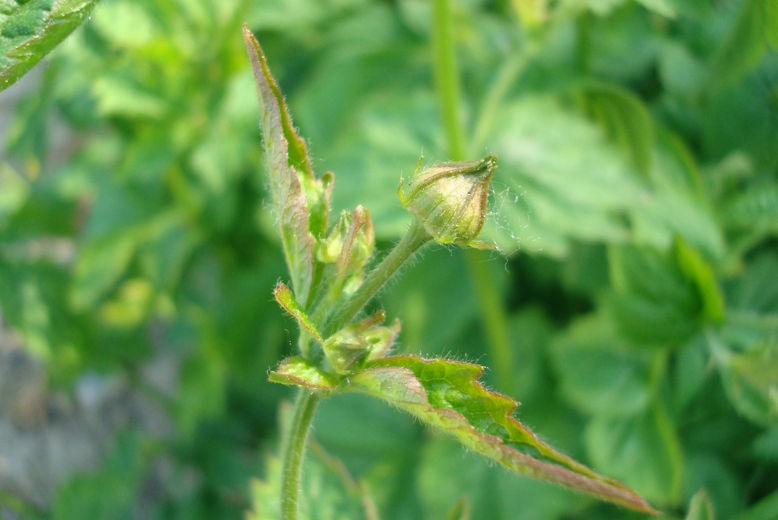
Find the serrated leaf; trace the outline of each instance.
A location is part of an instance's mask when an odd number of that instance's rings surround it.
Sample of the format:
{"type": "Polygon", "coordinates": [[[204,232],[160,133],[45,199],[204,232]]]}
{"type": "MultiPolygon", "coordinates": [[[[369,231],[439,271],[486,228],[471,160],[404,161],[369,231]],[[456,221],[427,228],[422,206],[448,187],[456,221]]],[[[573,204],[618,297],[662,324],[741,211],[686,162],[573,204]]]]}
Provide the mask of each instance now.
{"type": "Polygon", "coordinates": [[[304,140],[296,133],[286,104],[279,88],[271,73],[260,44],[245,25],[243,33],[254,73],[260,104],[260,123],[263,138],[265,167],[270,178],[270,189],[272,197],[272,207],[279,225],[283,247],[295,294],[302,307],[306,308],[314,277],[314,235],[319,235],[326,230],[329,207],[329,192],[333,179],[331,173],[320,180],[315,178],[304,140]]]}
{"type": "Polygon", "coordinates": [[[655,512],[641,497],[619,482],[599,475],[581,464],[554,450],[512,416],[517,403],[507,397],[488,391],[477,382],[484,368],[473,364],[443,360],[426,360],[412,356],[398,356],[377,360],[367,364],[365,369],[350,377],[344,385],[346,389],[372,395],[410,413],[427,424],[454,435],[464,446],[498,462],[518,473],[565,486],[623,506],[649,513],[655,512]]]}
{"type": "Polygon", "coordinates": [[[278,369],[270,374],[271,381],[314,389],[338,392],[361,392],[385,401],[409,413],[427,424],[453,435],[466,447],[499,463],[520,474],[561,485],[625,507],[652,514],[657,512],[636,493],[618,481],[599,475],[590,469],[553,449],[512,416],[518,403],[507,397],[487,390],[477,381],[485,369],[479,365],[439,359],[427,360],[413,356],[395,356],[368,362],[363,369],[340,380],[300,358],[290,358],[284,361],[278,369]]]}
{"type": "Polygon", "coordinates": [[[27,72],[44,56],[81,24],[98,0],[11,0],[4,2],[0,9],[0,91],[4,90],[27,72]]]}

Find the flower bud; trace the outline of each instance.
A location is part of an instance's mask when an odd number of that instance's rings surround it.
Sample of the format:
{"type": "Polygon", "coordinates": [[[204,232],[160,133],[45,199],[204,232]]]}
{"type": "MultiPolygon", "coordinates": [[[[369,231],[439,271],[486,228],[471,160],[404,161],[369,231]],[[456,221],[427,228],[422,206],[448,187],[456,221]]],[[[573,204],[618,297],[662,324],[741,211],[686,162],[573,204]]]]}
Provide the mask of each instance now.
{"type": "Polygon", "coordinates": [[[401,183],[398,193],[404,207],[418,218],[435,241],[442,244],[453,244],[483,247],[475,239],[483,227],[487,211],[488,192],[492,175],[496,168],[496,156],[490,154],[479,161],[442,163],[420,171],[418,167],[411,179],[401,183]]]}

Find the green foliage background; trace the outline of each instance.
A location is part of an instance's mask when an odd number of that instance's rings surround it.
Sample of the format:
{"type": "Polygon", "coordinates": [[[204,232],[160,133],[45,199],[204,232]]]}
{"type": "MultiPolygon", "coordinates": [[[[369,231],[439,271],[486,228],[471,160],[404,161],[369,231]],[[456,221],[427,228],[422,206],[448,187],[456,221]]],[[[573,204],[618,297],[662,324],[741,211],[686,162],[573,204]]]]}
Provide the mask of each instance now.
{"type": "MultiPolygon", "coordinates": [[[[672,518],[684,517],[692,496],[704,487],[718,518],[778,519],[778,10],[772,0],[561,0],[452,1],[468,159],[493,151],[500,157],[486,236],[509,253],[465,257],[458,249],[429,249],[380,299],[389,316],[402,318],[400,351],[474,360],[493,368],[485,376],[489,386],[522,401],[518,416],[551,444],[632,487],[672,518]]],[[[428,163],[449,158],[434,82],[430,6],[427,1],[102,0],[85,23],[52,52],[34,78],[13,88],[26,89],[0,139],[0,301],[3,320],[47,366],[52,382],[66,390],[87,370],[107,371],[137,382],[139,364],[164,350],[182,359],[174,394],[163,399],[176,425],[173,436],[159,438],[140,430],[123,433],[102,468],[68,482],[43,517],[61,518],[238,518],[253,507],[258,518],[271,518],[277,473],[278,405],[289,390],[265,382],[267,370],[291,350],[292,324],[276,307],[269,293],[286,271],[266,205],[254,88],[239,28],[244,21],[257,33],[302,134],[309,142],[317,172],[335,171],[334,210],[362,204],[371,210],[379,243],[387,248],[410,222],[395,196],[398,178],[410,174],[421,152],[428,163]],[[174,468],[157,481],[154,500],[145,500],[154,463],[162,457],[174,468]],[[47,254],[51,243],[65,244],[71,254],[47,254]],[[181,474],[197,475],[190,486],[180,487],[181,474]]],[[[494,467],[389,408],[363,396],[338,396],[320,405],[306,476],[308,518],[371,518],[362,503],[373,502],[382,519],[443,519],[464,495],[472,518],[572,519],[631,518],[637,516],[494,467]]],[[[692,513],[706,519],[701,494],[692,513]]],[[[5,14],[0,1],[0,33],[7,38],[5,14]]]]}

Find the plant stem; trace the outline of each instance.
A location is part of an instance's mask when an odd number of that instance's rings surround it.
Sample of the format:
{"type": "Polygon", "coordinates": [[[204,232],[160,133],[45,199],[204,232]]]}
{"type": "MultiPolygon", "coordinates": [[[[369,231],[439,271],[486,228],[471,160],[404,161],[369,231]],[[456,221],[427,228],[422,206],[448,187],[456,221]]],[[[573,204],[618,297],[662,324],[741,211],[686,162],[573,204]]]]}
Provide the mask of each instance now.
{"type": "MultiPolygon", "coordinates": [[[[451,27],[451,17],[448,0],[435,0],[433,17],[433,40],[436,80],[440,105],[452,160],[462,160],[464,151],[463,131],[458,117],[459,107],[459,81],[451,27]]],[[[478,302],[482,322],[486,332],[489,355],[495,368],[500,389],[507,392],[511,390],[512,381],[513,359],[507,321],[498,290],[482,263],[482,258],[476,251],[465,251],[468,270],[478,302]]],[[[491,89],[492,96],[487,101],[499,102],[529,57],[525,54],[500,74],[498,84],[491,89]]],[[[489,123],[482,118],[479,127],[489,123]]],[[[496,111],[496,107],[490,105],[486,108],[496,111]]]]}
{"type": "Polygon", "coordinates": [[[401,240],[392,250],[366,278],[354,295],[328,320],[324,328],[325,337],[335,332],[347,324],[377,293],[383,286],[414,253],[431,240],[430,236],[419,221],[415,217],[410,229],[401,240]]]}
{"type": "Polygon", "coordinates": [[[577,50],[576,55],[576,59],[579,72],[584,77],[589,76],[591,68],[590,50],[591,46],[591,14],[586,10],[576,21],[577,50]]]}
{"type": "Polygon", "coordinates": [[[281,520],[297,520],[302,464],[304,457],[307,439],[315,409],[320,398],[317,394],[304,389],[300,389],[294,407],[294,413],[293,418],[283,451],[283,461],[281,491],[281,520]]]}
{"type": "Polygon", "coordinates": [[[451,12],[449,6],[449,0],[435,0],[433,16],[433,42],[435,77],[441,104],[442,116],[449,146],[450,159],[457,161],[463,159],[464,149],[464,139],[458,112],[459,96],[459,85],[457,67],[453,42],[451,12]]]}
{"type": "Polygon", "coordinates": [[[506,313],[503,308],[499,292],[484,263],[483,253],[473,250],[466,250],[465,255],[468,270],[479,305],[480,314],[487,338],[489,356],[495,371],[496,381],[498,388],[505,393],[512,393],[514,382],[512,375],[515,362],[511,345],[506,313]]]}

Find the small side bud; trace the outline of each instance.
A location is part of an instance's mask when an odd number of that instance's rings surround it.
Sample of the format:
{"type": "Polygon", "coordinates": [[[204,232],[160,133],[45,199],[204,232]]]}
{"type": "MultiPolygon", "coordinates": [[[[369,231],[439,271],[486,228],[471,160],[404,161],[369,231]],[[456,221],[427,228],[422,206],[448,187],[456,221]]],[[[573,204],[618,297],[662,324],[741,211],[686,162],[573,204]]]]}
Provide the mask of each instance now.
{"type": "Polygon", "coordinates": [[[379,312],[359,322],[350,325],[340,330],[325,340],[322,346],[326,359],[335,371],[340,374],[347,374],[359,368],[364,362],[384,357],[393,344],[400,331],[400,323],[398,319],[388,326],[379,325],[386,319],[384,311],[379,312]]]}
{"type": "Polygon", "coordinates": [[[483,244],[475,240],[484,225],[487,209],[488,192],[492,176],[497,167],[496,156],[491,154],[478,161],[442,163],[420,171],[418,167],[412,178],[400,184],[398,191],[403,206],[418,218],[435,241],[442,244],[453,244],[483,247],[483,244]]]}
{"type": "Polygon", "coordinates": [[[317,251],[317,258],[320,262],[336,264],[338,274],[355,271],[363,267],[373,253],[375,241],[373,228],[369,211],[360,205],[350,213],[344,210],[341,214],[338,222],[328,236],[319,240],[317,251]]]}

